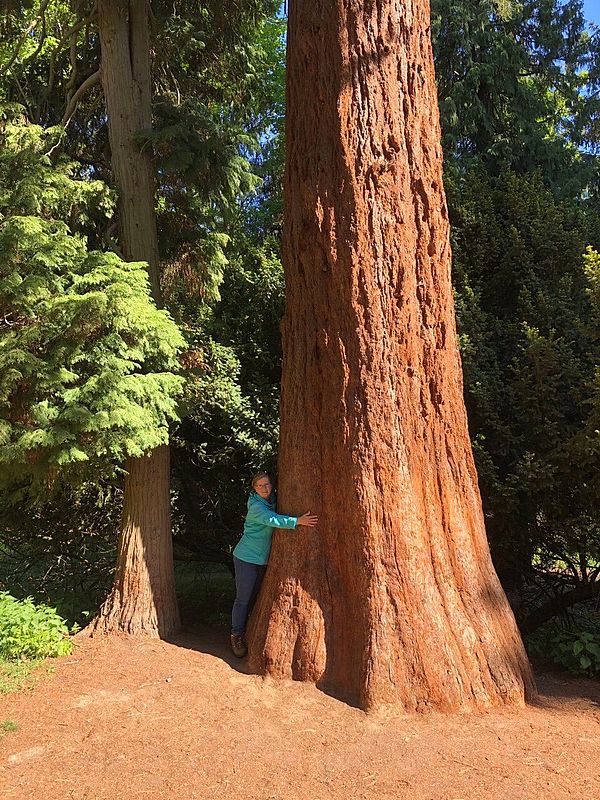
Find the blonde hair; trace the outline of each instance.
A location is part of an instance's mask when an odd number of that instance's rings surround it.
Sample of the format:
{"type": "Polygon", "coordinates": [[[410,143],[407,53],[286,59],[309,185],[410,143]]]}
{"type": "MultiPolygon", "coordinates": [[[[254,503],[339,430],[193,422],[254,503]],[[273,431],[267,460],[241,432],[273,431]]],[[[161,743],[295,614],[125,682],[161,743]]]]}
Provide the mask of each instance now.
{"type": "Polygon", "coordinates": [[[257,482],[261,479],[265,477],[269,478],[270,480],[270,477],[268,473],[264,471],[260,471],[255,474],[252,479],[251,484],[253,490],[254,490],[257,482]]]}

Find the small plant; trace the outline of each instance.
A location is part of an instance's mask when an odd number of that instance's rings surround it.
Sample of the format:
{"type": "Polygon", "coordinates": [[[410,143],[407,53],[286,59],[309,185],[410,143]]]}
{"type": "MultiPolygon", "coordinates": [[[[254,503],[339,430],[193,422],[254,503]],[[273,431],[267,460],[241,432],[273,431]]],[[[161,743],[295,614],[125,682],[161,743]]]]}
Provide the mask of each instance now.
{"type": "Polygon", "coordinates": [[[72,644],[68,637],[69,632],[65,622],[54,609],[44,605],[35,605],[31,598],[19,601],[6,592],[0,592],[0,657],[5,659],[28,658],[35,659],[69,654],[72,650],[72,644]]]}
{"type": "Polygon", "coordinates": [[[600,676],[600,634],[587,631],[568,631],[564,630],[556,633],[545,641],[537,640],[531,642],[531,648],[534,655],[550,658],[553,662],[575,674],[591,676],[600,676]]]}
{"type": "MultiPolygon", "coordinates": [[[[43,659],[13,659],[9,660],[0,658],[0,696],[11,693],[27,690],[33,687],[37,681],[44,676],[40,669],[43,659]]],[[[48,667],[46,667],[48,674],[53,670],[48,667]]]]}
{"type": "Polygon", "coordinates": [[[7,719],[0,722],[0,738],[7,733],[14,732],[18,731],[19,727],[18,723],[12,720],[7,719]]]}

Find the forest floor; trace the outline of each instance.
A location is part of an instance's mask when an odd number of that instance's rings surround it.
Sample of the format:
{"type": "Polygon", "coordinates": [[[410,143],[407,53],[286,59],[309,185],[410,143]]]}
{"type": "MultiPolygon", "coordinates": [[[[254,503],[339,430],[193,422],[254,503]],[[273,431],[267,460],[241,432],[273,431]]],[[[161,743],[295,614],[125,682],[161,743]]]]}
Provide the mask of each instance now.
{"type": "Polygon", "coordinates": [[[0,796],[5,800],[186,800],[229,797],[253,800],[351,800],[386,798],[420,800],[495,800],[600,798],[600,683],[552,674],[538,675],[539,701],[526,708],[446,716],[439,714],[409,716],[390,710],[368,715],[306,684],[273,681],[245,673],[245,663],[229,655],[225,632],[209,628],[190,632],[172,643],[116,637],[109,640],[78,638],[73,655],[57,659],[52,675],[44,674],[32,689],[0,698],[0,721],[8,732],[0,733],[0,796]]]}

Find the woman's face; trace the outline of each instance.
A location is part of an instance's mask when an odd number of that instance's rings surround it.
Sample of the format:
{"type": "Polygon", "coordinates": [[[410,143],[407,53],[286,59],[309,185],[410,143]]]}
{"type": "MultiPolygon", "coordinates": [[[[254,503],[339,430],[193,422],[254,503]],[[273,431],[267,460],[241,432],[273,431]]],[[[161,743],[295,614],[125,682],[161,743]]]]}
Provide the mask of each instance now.
{"type": "Polygon", "coordinates": [[[272,485],[269,476],[265,476],[258,479],[255,484],[254,488],[258,495],[266,500],[271,494],[272,490],[272,485]]]}

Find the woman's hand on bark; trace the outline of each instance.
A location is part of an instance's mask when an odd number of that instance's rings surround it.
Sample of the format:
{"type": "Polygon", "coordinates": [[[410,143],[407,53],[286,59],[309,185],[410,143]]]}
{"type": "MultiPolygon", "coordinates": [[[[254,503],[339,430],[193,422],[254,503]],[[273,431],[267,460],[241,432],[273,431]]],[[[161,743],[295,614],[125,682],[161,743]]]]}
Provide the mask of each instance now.
{"type": "Polygon", "coordinates": [[[304,514],[298,518],[297,524],[303,526],[312,527],[316,526],[318,522],[318,518],[316,515],[312,515],[309,511],[304,514]]]}

